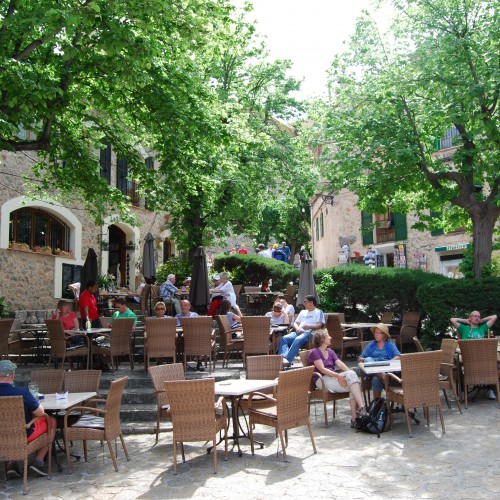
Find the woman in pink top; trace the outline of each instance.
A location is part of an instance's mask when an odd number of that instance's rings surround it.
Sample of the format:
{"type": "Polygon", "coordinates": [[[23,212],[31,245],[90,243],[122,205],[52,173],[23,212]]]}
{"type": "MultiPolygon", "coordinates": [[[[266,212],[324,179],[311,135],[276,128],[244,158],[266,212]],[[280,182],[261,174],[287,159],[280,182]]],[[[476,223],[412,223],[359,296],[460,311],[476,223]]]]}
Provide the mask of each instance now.
{"type": "Polygon", "coordinates": [[[62,321],[64,330],[79,330],[79,321],[77,316],[75,312],[70,311],[70,304],[64,300],[60,300],[57,305],[56,314],[51,319],[58,319],[62,321]]]}

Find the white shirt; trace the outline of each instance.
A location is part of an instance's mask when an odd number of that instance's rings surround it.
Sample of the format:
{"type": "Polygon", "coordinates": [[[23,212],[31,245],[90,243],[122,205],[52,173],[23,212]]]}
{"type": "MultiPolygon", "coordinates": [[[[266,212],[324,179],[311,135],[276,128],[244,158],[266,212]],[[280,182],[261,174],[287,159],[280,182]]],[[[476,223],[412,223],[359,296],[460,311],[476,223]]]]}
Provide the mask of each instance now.
{"type": "Polygon", "coordinates": [[[217,288],[221,293],[223,295],[224,299],[230,300],[230,298],[231,294],[235,295],[234,289],[232,283],[229,281],[220,284],[217,288]]]}
{"type": "Polygon", "coordinates": [[[322,323],[323,325],[326,323],[323,311],[322,311],[317,308],[313,309],[315,310],[309,311],[306,309],[302,310],[297,317],[295,322],[305,331],[312,329],[308,326],[318,323],[322,323]]]}

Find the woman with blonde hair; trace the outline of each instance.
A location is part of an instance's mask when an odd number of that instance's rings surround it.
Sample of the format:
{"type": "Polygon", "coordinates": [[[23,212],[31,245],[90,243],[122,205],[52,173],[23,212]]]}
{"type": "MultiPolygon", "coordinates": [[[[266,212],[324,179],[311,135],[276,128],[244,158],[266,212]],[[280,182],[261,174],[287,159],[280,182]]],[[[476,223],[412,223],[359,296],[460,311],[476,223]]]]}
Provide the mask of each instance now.
{"type": "MultiPolygon", "coordinates": [[[[367,414],[363,401],[361,388],[359,379],[355,372],[347,367],[338,357],[333,350],[329,348],[332,339],[326,329],[320,329],[315,332],[313,340],[315,348],[311,350],[308,359],[310,364],[314,364],[315,372],[321,374],[327,390],[334,393],[349,392],[351,413],[351,427],[355,428],[355,423],[357,415],[365,415],[367,414]],[[342,370],[336,373],[335,369],[342,370]]],[[[322,388],[320,378],[316,375],[315,382],[317,387],[322,388]]]]}

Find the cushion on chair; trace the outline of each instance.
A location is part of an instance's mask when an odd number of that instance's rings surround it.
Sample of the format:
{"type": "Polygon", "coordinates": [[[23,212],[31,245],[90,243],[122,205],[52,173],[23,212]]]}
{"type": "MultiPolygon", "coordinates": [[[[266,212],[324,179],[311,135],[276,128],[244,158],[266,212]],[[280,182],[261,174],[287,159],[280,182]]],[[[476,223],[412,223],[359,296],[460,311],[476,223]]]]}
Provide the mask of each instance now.
{"type": "Polygon", "coordinates": [[[75,424],[70,427],[76,428],[80,428],[84,427],[105,429],[104,422],[104,417],[97,416],[91,415],[83,415],[76,424],[75,424]]]}

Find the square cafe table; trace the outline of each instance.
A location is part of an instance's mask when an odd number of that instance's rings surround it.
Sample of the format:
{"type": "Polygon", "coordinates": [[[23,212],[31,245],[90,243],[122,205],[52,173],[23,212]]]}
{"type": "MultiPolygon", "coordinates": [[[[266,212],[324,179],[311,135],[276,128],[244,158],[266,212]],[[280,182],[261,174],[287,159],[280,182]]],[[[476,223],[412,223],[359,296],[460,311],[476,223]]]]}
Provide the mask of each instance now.
{"type": "Polygon", "coordinates": [[[396,360],[390,360],[388,365],[369,366],[367,367],[363,361],[357,364],[367,375],[371,375],[381,373],[397,372],[401,371],[401,363],[400,359],[396,360]]]}
{"type": "Polygon", "coordinates": [[[231,401],[231,417],[233,421],[233,435],[228,437],[233,438],[233,443],[237,446],[239,456],[242,456],[242,452],[239,444],[239,438],[242,437],[249,439],[249,437],[242,428],[243,434],[239,435],[239,429],[242,427],[239,425],[238,410],[238,399],[244,395],[253,392],[271,388],[277,386],[279,380],[259,380],[237,379],[232,379],[215,383],[215,394],[221,396],[228,397],[231,401]]]}

